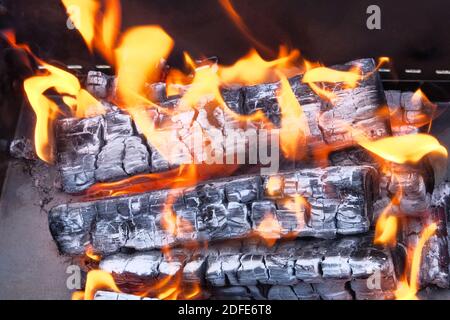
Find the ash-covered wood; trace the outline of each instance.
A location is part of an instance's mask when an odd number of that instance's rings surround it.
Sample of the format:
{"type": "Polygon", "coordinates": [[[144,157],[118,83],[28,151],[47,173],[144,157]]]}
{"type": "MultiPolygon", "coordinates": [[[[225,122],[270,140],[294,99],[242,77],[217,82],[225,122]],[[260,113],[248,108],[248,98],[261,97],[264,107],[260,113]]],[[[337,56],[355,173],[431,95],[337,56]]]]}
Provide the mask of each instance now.
{"type": "Polygon", "coordinates": [[[417,133],[423,130],[427,130],[428,128],[427,124],[432,120],[435,107],[433,104],[423,98],[419,93],[415,95],[413,92],[402,92],[400,91],[390,90],[385,92],[389,109],[390,110],[391,118],[392,131],[394,135],[401,135],[417,133]]]}
{"type": "Polygon", "coordinates": [[[424,229],[432,223],[436,223],[438,227],[436,233],[427,242],[422,252],[422,260],[420,272],[420,283],[422,287],[434,285],[444,288],[449,288],[449,253],[447,227],[447,219],[445,207],[433,207],[419,217],[409,217],[406,222],[403,231],[404,243],[411,248],[415,248],[424,229]]]}
{"type": "Polygon", "coordinates": [[[155,251],[130,255],[120,254],[109,256],[100,263],[100,268],[113,274],[117,282],[126,292],[135,290],[133,285],[152,283],[170,276],[181,275],[184,285],[199,284],[215,299],[280,299],[299,300],[324,299],[331,300],[368,299],[391,299],[396,286],[396,277],[393,259],[389,251],[372,245],[372,236],[342,238],[338,240],[298,240],[287,242],[280,242],[270,248],[257,240],[233,241],[213,245],[206,249],[189,250],[175,249],[167,256],[155,251]]]}
{"type": "MultiPolygon", "coordinates": [[[[223,159],[241,152],[228,148],[232,137],[238,139],[237,134],[249,145],[243,129],[261,128],[261,123],[249,122],[243,123],[230,116],[222,107],[211,101],[204,101],[193,110],[176,112],[179,97],[164,97],[159,86],[155,85],[151,91],[158,96],[161,106],[175,111],[175,115],[166,115],[155,110],[148,111],[158,130],[164,131],[165,143],[156,150],[150,141],[144,142],[145,146],[138,146],[139,163],[130,163],[124,157],[124,144],[121,138],[134,136],[141,140],[139,133],[133,126],[128,116],[116,113],[97,118],[82,120],[96,127],[103,133],[99,139],[97,148],[90,151],[88,159],[82,152],[78,158],[78,149],[67,147],[57,152],[65,154],[70,152],[71,157],[62,159],[59,164],[63,178],[63,187],[66,192],[73,193],[81,192],[96,182],[117,180],[137,173],[166,171],[185,163],[200,163],[209,161],[210,154],[223,154],[223,159]],[[199,154],[194,152],[192,138],[201,134],[210,139],[209,149],[199,154]],[[109,125],[118,126],[120,137],[109,139],[109,125]]],[[[355,89],[347,89],[341,84],[317,84],[332,90],[336,97],[330,101],[326,101],[313,92],[307,84],[302,83],[302,75],[290,79],[291,86],[307,118],[308,126],[305,131],[307,142],[303,147],[305,156],[311,155],[316,148],[336,149],[356,145],[349,128],[358,129],[372,139],[390,135],[389,116],[384,112],[385,98],[373,59],[363,59],[332,68],[345,71],[358,65],[365,77],[355,89]]],[[[280,83],[272,83],[248,87],[236,88],[222,88],[222,95],[227,106],[237,114],[248,115],[260,110],[278,127],[281,121],[281,114],[276,95],[280,83]]],[[[77,145],[85,143],[81,138],[90,136],[81,135],[85,129],[79,120],[70,119],[62,122],[64,129],[58,145],[65,144],[72,147],[71,139],[77,139],[77,145]],[[72,131],[67,127],[73,125],[72,131]]],[[[88,86],[96,96],[105,97],[104,92],[110,92],[111,79],[94,72],[88,79],[88,86]],[[107,85],[100,89],[98,85],[107,85]]]]}
{"type": "Polygon", "coordinates": [[[207,182],[192,188],[157,191],[139,195],[84,203],[75,203],[59,206],[51,210],[49,217],[50,229],[62,253],[76,255],[84,253],[86,245],[91,244],[96,252],[103,254],[111,254],[125,248],[140,250],[148,250],[193,241],[209,241],[247,237],[258,231],[267,237],[276,239],[292,235],[303,237],[334,238],[337,234],[344,235],[360,234],[368,231],[372,220],[372,205],[378,191],[377,171],[368,166],[357,167],[335,167],[300,170],[275,176],[261,176],[234,178],[212,182],[207,182]],[[267,219],[273,220],[279,231],[274,233],[262,224],[267,219]],[[163,224],[172,221],[173,227],[168,227],[163,224]],[[175,219],[171,218],[173,212],[175,219]]]}

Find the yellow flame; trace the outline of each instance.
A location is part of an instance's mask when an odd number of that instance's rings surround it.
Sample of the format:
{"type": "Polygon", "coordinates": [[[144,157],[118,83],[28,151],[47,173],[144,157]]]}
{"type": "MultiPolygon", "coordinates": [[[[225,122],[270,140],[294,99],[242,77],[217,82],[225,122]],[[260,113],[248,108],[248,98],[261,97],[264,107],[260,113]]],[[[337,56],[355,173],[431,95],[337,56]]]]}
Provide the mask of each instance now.
{"type": "Polygon", "coordinates": [[[120,31],[121,21],[121,7],[120,0],[108,0],[106,2],[105,11],[102,23],[101,29],[102,38],[96,42],[98,49],[107,60],[112,63],[114,60],[114,51],[117,39],[120,31]]]}
{"type": "Polygon", "coordinates": [[[103,14],[101,14],[101,2],[97,0],[61,0],[68,14],[74,25],[80,33],[91,52],[97,49],[108,61],[112,63],[114,58],[113,52],[120,29],[121,21],[121,7],[120,0],[110,0],[104,1],[104,7],[103,14]]]}
{"type": "Polygon", "coordinates": [[[268,213],[257,227],[256,230],[256,234],[264,240],[269,247],[273,246],[277,240],[281,238],[282,229],[280,224],[273,214],[268,213]]]}
{"type": "Polygon", "coordinates": [[[124,105],[132,107],[133,106],[142,105],[145,100],[145,84],[148,82],[152,83],[158,81],[161,73],[161,60],[167,58],[174,45],[173,41],[167,33],[158,26],[145,26],[143,27],[135,27],[125,32],[116,51],[116,56],[118,84],[118,94],[124,105]]]}
{"type": "Polygon", "coordinates": [[[42,62],[41,64],[45,67],[46,73],[42,75],[34,76],[24,81],[24,89],[28,99],[36,115],[35,142],[37,155],[44,161],[49,163],[53,163],[53,127],[52,123],[60,112],[59,106],[53,101],[44,95],[50,89],[55,89],[58,93],[67,97],[64,101],[68,103],[72,110],[73,115],[79,117],[85,117],[87,112],[96,114],[95,115],[106,112],[99,102],[86,91],[82,90],[78,79],[73,75],[63,70],[42,62]],[[90,109],[93,105],[96,109],[90,109]]]}
{"type": "Polygon", "coordinates": [[[304,62],[306,70],[301,82],[308,84],[315,93],[321,97],[328,100],[332,100],[336,98],[336,95],[332,92],[319,86],[318,83],[342,83],[348,88],[352,88],[356,87],[358,83],[362,78],[360,69],[356,67],[352,68],[348,71],[341,71],[328,68],[322,66],[317,64],[313,64],[310,62],[306,61],[304,62]]]}
{"type": "Polygon", "coordinates": [[[276,196],[279,190],[281,190],[283,183],[282,179],[278,176],[271,176],[268,180],[266,188],[267,192],[269,196],[276,196]]]}
{"type": "Polygon", "coordinates": [[[97,15],[100,8],[100,3],[96,0],[61,0],[66,9],[69,16],[77,30],[79,31],[86,43],[86,44],[92,52],[94,47],[95,25],[97,15]]]}
{"type": "Polygon", "coordinates": [[[117,293],[121,292],[114,280],[111,274],[103,271],[97,270],[93,270],[88,273],[87,278],[85,290],[84,292],[75,292],[72,297],[73,300],[93,300],[96,293],[100,290],[105,290],[112,291],[117,293]]]}
{"type": "Polygon", "coordinates": [[[275,82],[278,78],[278,72],[282,73],[289,77],[299,70],[294,64],[300,55],[298,50],[289,51],[285,48],[281,47],[279,57],[272,61],[266,61],[260,56],[256,50],[252,49],[247,55],[240,59],[233,66],[220,66],[219,71],[219,75],[221,83],[226,84],[253,85],[265,82],[275,82]]]}
{"type": "Polygon", "coordinates": [[[88,245],[86,248],[85,253],[86,256],[90,259],[96,262],[100,262],[102,259],[102,257],[100,255],[96,254],[94,249],[92,245],[88,245]]]}
{"type": "Polygon", "coordinates": [[[390,247],[395,247],[397,243],[397,238],[398,226],[399,222],[396,216],[391,214],[391,210],[393,205],[392,202],[381,214],[377,221],[375,234],[375,238],[374,243],[378,245],[382,245],[390,247]]]}
{"type": "Polygon", "coordinates": [[[427,242],[435,233],[437,229],[437,224],[433,223],[426,227],[422,232],[419,240],[415,248],[413,248],[413,255],[411,264],[409,280],[405,274],[399,283],[396,291],[395,292],[395,296],[397,300],[416,300],[418,299],[416,295],[419,289],[420,273],[420,269],[422,261],[422,255],[423,249],[427,242]]]}
{"type": "Polygon", "coordinates": [[[448,153],[445,147],[441,145],[437,139],[430,135],[426,134],[413,134],[403,136],[389,137],[374,141],[370,141],[361,135],[357,135],[356,140],[362,147],[386,160],[399,164],[404,164],[409,162],[416,163],[422,159],[425,156],[431,153],[435,153],[448,158],[448,153]]]}
{"type": "Polygon", "coordinates": [[[301,105],[293,92],[289,82],[286,77],[280,74],[281,82],[281,87],[277,95],[278,102],[280,107],[281,115],[281,123],[280,138],[281,148],[285,157],[291,160],[300,160],[304,158],[306,154],[307,142],[306,138],[309,134],[309,128],[308,121],[301,105]]]}

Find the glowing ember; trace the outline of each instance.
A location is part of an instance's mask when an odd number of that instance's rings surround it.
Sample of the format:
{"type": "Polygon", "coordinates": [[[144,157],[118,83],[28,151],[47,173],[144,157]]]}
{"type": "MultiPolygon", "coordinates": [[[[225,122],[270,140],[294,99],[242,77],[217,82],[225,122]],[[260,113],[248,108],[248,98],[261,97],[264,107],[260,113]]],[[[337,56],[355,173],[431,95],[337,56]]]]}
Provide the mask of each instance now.
{"type": "Polygon", "coordinates": [[[267,214],[261,222],[256,229],[256,234],[264,240],[269,247],[271,247],[275,244],[277,240],[281,238],[281,226],[279,222],[273,214],[267,214]]]}
{"type": "Polygon", "coordinates": [[[266,188],[269,196],[273,196],[277,195],[280,191],[283,185],[283,181],[282,181],[281,177],[277,176],[271,176],[268,180],[266,188]]]}
{"type": "Polygon", "coordinates": [[[399,283],[396,291],[395,292],[395,296],[397,300],[416,300],[418,299],[416,295],[419,289],[420,273],[420,268],[422,261],[422,253],[423,249],[427,242],[435,233],[437,229],[437,225],[434,223],[425,228],[422,232],[419,240],[415,248],[407,248],[413,253],[410,268],[406,268],[406,270],[410,270],[409,279],[405,273],[399,283]]]}
{"type": "Polygon", "coordinates": [[[96,262],[100,262],[102,259],[102,257],[100,255],[96,254],[92,245],[88,245],[86,248],[86,250],[85,255],[90,259],[96,262]]]}

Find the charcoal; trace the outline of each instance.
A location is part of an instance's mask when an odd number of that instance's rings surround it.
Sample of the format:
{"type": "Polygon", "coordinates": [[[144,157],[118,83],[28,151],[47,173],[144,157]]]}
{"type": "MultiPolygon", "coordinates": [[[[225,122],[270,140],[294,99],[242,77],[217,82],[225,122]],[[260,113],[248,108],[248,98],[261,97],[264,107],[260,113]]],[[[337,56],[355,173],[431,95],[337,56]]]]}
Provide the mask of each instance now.
{"type": "Polygon", "coordinates": [[[150,283],[159,279],[162,275],[182,273],[184,286],[190,283],[202,284],[203,290],[208,291],[212,297],[218,299],[232,298],[241,299],[270,299],[307,300],[311,299],[342,300],[353,299],[353,295],[362,299],[392,298],[392,292],[396,289],[397,278],[390,251],[373,245],[373,237],[367,236],[346,238],[335,240],[296,240],[288,242],[279,242],[273,247],[268,247],[262,243],[251,240],[236,241],[214,244],[205,249],[187,250],[180,249],[166,256],[157,251],[153,251],[129,255],[119,254],[107,257],[99,264],[102,270],[112,273],[114,278],[120,279],[126,289],[132,291],[128,283],[150,283]],[[296,268],[300,260],[303,266],[318,264],[314,277],[296,268]],[[380,273],[380,286],[372,287],[370,277],[380,273]],[[201,261],[202,268],[192,268],[193,263],[199,265],[197,261],[201,261]],[[305,250],[305,247],[321,249],[319,250],[305,250]],[[196,273],[193,277],[189,274],[192,270],[196,273]],[[311,260],[310,264],[305,262],[311,260]]]}
{"type": "Polygon", "coordinates": [[[269,237],[277,239],[295,235],[299,237],[334,238],[338,235],[347,235],[360,234],[368,231],[370,227],[373,194],[378,191],[377,174],[373,168],[366,166],[359,167],[332,167],[321,169],[300,170],[275,176],[264,176],[232,178],[210,182],[182,190],[166,190],[131,196],[93,201],[88,203],[75,203],[59,206],[51,210],[49,217],[50,229],[62,253],[73,255],[83,254],[85,244],[90,243],[100,254],[112,254],[124,248],[140,250],[149,250],[191,241],[210,241],[248,237],[256,231],[263,229],[262,224],[268,217],[268,212],[279,222],[280,232],[269,237]],[[176,216],[176,233],[167,232],[163,227],[162,221],[168,205],[176,216]],[[268,182],[271,178],[281,180],[281,189],[278,195],[272,195],[268,182]],[[78,220],[87,219],[81,215],[86,211],[90,220],[94,214],[92,223],[84,225],[85,230],[80,230],[78,220]],[[79,232],[90,239],[83,243],[78,240],[79,232]],[[297,197],[304,199],[295,205],[297,197]],[[74,219],[78,222],[73,227],[74,219]]]}
{"type": "MultiPolygon", "coordinates": [[[[152,146],[150,141],[144,142],[140,154],[146,149],[152,151],[149,155],[149,167],[140,163],[130,169],[120,170],[116,164],[111,165],[108,161],[97,161],[103,150],[92,151],[86,168],[79,164],[85,162],[83,153],[79,153],[70,139],[77,138],[77,144],[85,143],[76,136],[70,135],[62,137],[63,141],[57,145],[67,146],[57,150],[58,153],[71,152],[71,159],[59,163],[60,171],[70,173],[63,175],[63,185],[66,192],[78,193],[85,190],[96,182],[96,175],[92,176],[92,163],[100,172],[99,177],[104,181],[115,181],[123,178],[125,172],[127,176],[139,173],[162,172],[175,168],[184,163],[209,163],[212,156],[220,161],[236,156],[245,156],[242,150],[229,149],[232,138],[236,135],[245,140],[246,146],[254,146],[243,133],[242,129],[261,128],[261,123],[248,121],[243,123],[234,118],[220,106],[210,102],[196,106],[195,110],[186,111],[177,109],[178,97],[168,97],[159,104],[164,108],[174,110],[174,114],[167,115],[155,110],[149,110],[158,130],[166,137],[164,146],[152,146]],[[202,154],[196,154],[193,148],[192,137],[199,132],[211,139],[202,154]],[[87,176],[84,183],[75,184],[72,176],[76,174],[87,176]],[[76,167],[77,171],[73,173],[71,167],[76,167]],[[71,179],[65,178],[68,174],[71,179]]],[[[302,83],[302,76],[297,76],[290,79],[291,86],[304,111],[309,123],[306,155],[311,158],[315,148],[338,149],[357,145],[350,133],[348,127],[358,128],[367,133],[369,138],[374,139],[390,135],[389,119],[383,111],[385,99],[377,73],[373,72],[376,64],[370,59],[362,59],[340,66],[333,67],[339,70],[346,70],[356,66],[360,67],[365,77],[356,89],[347,89],[341,84],[327,85],[327,89],[332,90],[336,96],[332,101],[326,101],[313,92],[307,84],[302,83]]],[[[247,87],[222,88],[222,95],[229,109],[238,114],[248,115],[260,110],[277,126],[281,125],[280,110],[276,96],[280,83],[271,83],[247,87]]],[[[98,121],[97,126],[104,128],[104,135],[99,138],[100,146],[106,149],[101,155],[106,156],[112,149],[120,153],[116,148],[107,145],[119,137],[140,136],[141,132],[135,130],[129,116],[114,111],[108,113],[103,117],[94,118],[86,121],[93,122],[98,121]]],[[[99,83],[103,94],[105,82],[109,83],[108,77],[93,73],[88,79],[88,83],[99,83]]],[[[292,161],[288,161],[281,156],[281,170],[294,170],[292,161]]],[[[67,124],[72,124],[74,133],[78,130],[82,131],[83,127],[78,124],[78,120],[63,120],[67,124]]],[[[97,90],[94,84],[92,90],[97,90]]],[[[161,96],[156,100],[165,98],[161,96]]]]}

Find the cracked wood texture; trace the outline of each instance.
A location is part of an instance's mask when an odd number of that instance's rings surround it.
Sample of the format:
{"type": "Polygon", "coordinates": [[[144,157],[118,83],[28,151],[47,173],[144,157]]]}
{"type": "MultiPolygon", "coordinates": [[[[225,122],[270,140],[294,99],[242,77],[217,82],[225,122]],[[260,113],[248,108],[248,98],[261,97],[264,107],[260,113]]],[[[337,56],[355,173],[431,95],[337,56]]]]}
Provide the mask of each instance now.
{"type": "Polygon", "coordinates": [[[73,203],[53,208],[49,215],[50,230],[62,254],[83,255],[87,245],[91,244],[96,252],[103,254],[111,254],[123,249],[147,250],[189,242],[220,240],[247,237],[254,234],[255,230],[265,230],[262,222],[269,218],[275,221],[279,227],[279,232],[275,233],[270,232],[270,237],[276,239],[294,234],[301,237],[333,238],[337,235],[349,235],[365,233],[369,230],[372,219],[372,203],[378,193],[378,174],[371,166],[358,166],[354,167],[335,167],[299,170],[274,176],[234,177],[229,179],[203,183],[195,187],[183,189],[157,191],[139,195],[80,203],[73,203]],[[171,233],[165,224],[168,215],[174,213],[175,221],[171,233]]]}
{"type": "MultiPolygon", "coordinates": [[[[196,106],[195,110],[175,112],[175,115],[168,116],[153,110],[145,111],[153,120],[158,130],[165,132],[167,150],[158,150],[170,158],[164,158],[151,144],[142,137],[129,116],[118,111],[110,112],[105,116],[79,120],[73,119],[65,119],[58,122],[57,135],[58,164],[61,172],[63,189],[68,193],[78,193],[82,192],[97,182],[116,181],[140,173],[167,171],[184,163],[200,163],[206,161],[210,154],[223,154],[225,159],[228,151],[233,155],[237,152],[228,148],[231,138],[242,139],[248,144],[244,129],[261,129],[262,123],[242,123],[225,112],[222,107],[211,101],[205,101],[204,104],[196,106]],[[201,133],[211,138],[210,150],[197,154],[193,153],[192,137],[201,133]]],[[[339,70],[347,70],[358,65],[365,77],[355,89],[346,89],[342,83],[322,85],[333,91],[336,96],[332,101],[325,101],[313,92],[308,85],[303,83],[301,75],[290,79],[290,84],[307,118],[308,127],[306,130],[307,144],[298,148],[305,148],[305,155],[311,155],[316,148],[338,149],[356,145],[349,128],[361,129],[370,139],[391,135],[388,113],[383,112],[386,100],[373,59],[362,59],[332,68],[339,70]]],[[[229,108],[238,114],[248,115],[261,109],[276,126],[280,126],[281,114],[276,95],[280,83],[271,83],[248,87],[236,88],[222,88],[222,95],[229,108]]],[[[97,72],[89,74],[86,87],[99,97],[106,99],[113,86],[105,76],[97,72]]],[[[164,86],[152,85],[152,96],[157,92],[161,106],[176,111],[179,97],[163,97],[164,86]]],[[[287,164],[285,169],[294,169],[293,164],[287,164]]]]}
{"type": "Polygon", "coordinates": [[[437,223],[437,230],[424,246],[420,272],[420,284],[422,288],[429,285],[435,285],[442,288],[449,288],[449,255],[447,225],[447,219],[445,207],[441,206],[439,207],[433,207],[418,217],[408,217],[402,230],[404,242],[407,246],[412,248],[416,247],[422,232],[427,226],[433,223],[437,223]]]}
{"type": "Polygon", "coordinates": [[[173,249],[167,257],[159,251],[130,254],[118,254],[107,257],[100,264],[100,269],[111,273],[120,287],[124,292],[135,293],[169,277],[182,277],[182,287],[187,288],[195,284],[200,284],[205,295],[213,299],[255,299],[259,300],[270,299],[309,300],[392,299],[397,281],[395,262],[389,250],[374,246],[372,236],[367,235],[359,237],[352,236],[333,240],[322,240],[314,239],[277,242],[275,246],[269,247],[256,239],[249,239],[242,241],[229,241],[211,245],[207,249],[199,248],[193,250],[173,249]]]}

